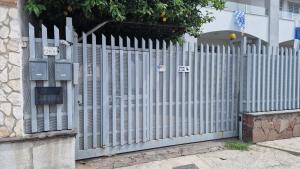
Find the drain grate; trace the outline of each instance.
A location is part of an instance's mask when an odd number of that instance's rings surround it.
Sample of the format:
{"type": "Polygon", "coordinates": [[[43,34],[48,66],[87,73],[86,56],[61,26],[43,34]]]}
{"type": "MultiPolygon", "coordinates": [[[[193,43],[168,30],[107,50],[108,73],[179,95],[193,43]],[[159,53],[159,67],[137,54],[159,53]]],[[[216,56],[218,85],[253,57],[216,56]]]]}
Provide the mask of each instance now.
{"type": "Polygon", "coordinates": [[[174,169],[200,169],[194,164],[189,164],[187,165],[180,166],[174,167],[172,168],[174,169]]]}

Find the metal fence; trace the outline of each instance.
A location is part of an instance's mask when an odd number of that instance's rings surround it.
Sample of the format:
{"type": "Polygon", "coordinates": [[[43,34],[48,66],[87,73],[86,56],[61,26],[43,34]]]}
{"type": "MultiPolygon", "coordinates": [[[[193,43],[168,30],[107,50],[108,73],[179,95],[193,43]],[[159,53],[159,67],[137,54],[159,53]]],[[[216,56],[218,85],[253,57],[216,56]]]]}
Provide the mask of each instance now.
{"type": "Polygon", "coordinates": [[[79,159],[158,147],[207,140],[237,136],[238,92],[239,48],[232,47],[201,45],[187,43],[182,46],[168,42],[129,38],[124,39],[111,36],[108,41],[103,34],[101,38],[101,45],[96,44],[97,36],[91,35],[92,43],[88,44],[86,35],[83,33],[83,43],[77,45],[80,69],[79,98],[82,98],[79,105],[78,145],[77,158],[79,159]]]}
{"type": "Polygon", "coordinates": [[[281,110],[297,109],[300,108],[300,59],[299,52],[293,49],[283,48],[260,47],[255,45],[247,46],[247,53],[245,57],[243,57],[243,69],[241,82],[243,87],[241,91],[241,110],[244,112],[257,112],[281,110]]]}
{"type": "MultiPolygon", "coordinates": [[[[61,81],[55,80],[55,63],[73,63],[76,56],[73,51],[75,46],[67,46],[62,44],[61,41],[59,30],[55,25],[54,28],[54,39],[48,39],[48,33],[47,29],[43,24],[41,27],[41,38],[36,38],[36,29],[29,23],[29,37],[23,39],[26,45],[23,48],[23,64],[22,68],[23,78],[24,107],[24,121],[25,133],[33,133],[49,131],[55,131],[73,129],[74,127],[74,114],[75,108],[74,95],[75,93],[72,81],[61,81]],[[54,104],[36,105],[36,99],[35,87],[63,87],[63,104],[54,104]],[[32,71],[30,67],[31,62],[41,63],[45,63],[38,71],[46,69],[47,73],[43,74],[42,72],[36,72],[36,75],[44,76],[47,80],[31,80],[31,75],[32,71]],[[51,47],[58,47],[59,51],[58,55],[54,56],[46,56],[44,52],[45,47],[51,47]]],[[[67,21],[65,41],[73,42],[73,37],[72,22],[70,18],[67,21]]]]}
{"type": "Polygon", "coordinates": [[[186,43],[182,45],[164,41],[138,39],[134,38],[108,37],[82,34],[83,38],[82,43],[78,43],[75,34],[72,29],[71,19],[67,19],[66,40],[61,39],[58,27],[54,27],[54,39],[47,39],[47,28],[42,25],[41,38],[35,38],[35,28],[29,24],[29,38],[23,38],[27,43],[23,50],[23,81],[25,133],[33,133],[47,131],[77,129],[76,148],[76,158],[81,159],[152,148],[222,138],[238,136],[238,113],[293,109],[300,108],[300,63],[299,52],[290,49],[249,46],[241,48],[234,46],[220,46],[186,43]],[[35,105],[35,87],[42,86],[56,87],[60,85],[63,89],[63,104],[35,105]],[[48,79],[34,81],[29,78],[32,71],[29,66],[31,61],[46,61],[48,79]],[[72,80],[62,81],[55,79],[56,63],[71,63],[73,68],[72,80]],[[46,56],[44,52],[45,47],[58,47],[60,53],[54,56],[46,56]]]}

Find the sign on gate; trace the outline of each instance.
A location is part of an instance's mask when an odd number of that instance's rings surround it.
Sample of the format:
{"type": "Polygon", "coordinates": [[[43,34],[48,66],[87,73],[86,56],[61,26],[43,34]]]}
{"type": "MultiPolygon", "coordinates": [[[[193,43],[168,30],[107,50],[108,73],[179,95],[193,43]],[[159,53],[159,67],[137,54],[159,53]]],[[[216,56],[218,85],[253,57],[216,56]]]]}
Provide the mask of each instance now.
{"type": "Polygon", "coordinates": [[[178,66],[178,72],[183,73],[189,73],[190,71],[190,66],[178,66]]]}
{"type": "Polygon", "coordinates": [[[53,47],[45,46],[43,49],[43,55],[48,56],[55,56],[59,54],[59,52],[58,47],[53,47]]]}

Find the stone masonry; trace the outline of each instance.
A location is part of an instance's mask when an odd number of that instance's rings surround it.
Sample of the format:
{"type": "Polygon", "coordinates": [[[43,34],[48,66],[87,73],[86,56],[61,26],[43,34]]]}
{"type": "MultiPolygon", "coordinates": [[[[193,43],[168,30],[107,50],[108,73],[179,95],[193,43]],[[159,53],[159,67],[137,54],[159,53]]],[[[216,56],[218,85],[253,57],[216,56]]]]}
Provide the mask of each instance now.
{"type": "Polygon", "coordinates": [[[19,13],[15,3],[11,1],[7,0],[0,0],[0,138],[6,137],[10,137],[19,136],[23,135],[23,115],[21,105],[22,105],[21,86],[21,59],[22,55],[21,42],[21,30],[19,17],[19,13]]]}
{"type": "Polygon", "coordinates": [[[300,110],[289,110],[287,111],[281,111],[261,113],[249,113],[243,114],[242,120],[243,124],[243,140],[249,142],[257,143],[258,142],[268,141],[280,139],[285,139],[293,137],[300,137],[300,110]]]}

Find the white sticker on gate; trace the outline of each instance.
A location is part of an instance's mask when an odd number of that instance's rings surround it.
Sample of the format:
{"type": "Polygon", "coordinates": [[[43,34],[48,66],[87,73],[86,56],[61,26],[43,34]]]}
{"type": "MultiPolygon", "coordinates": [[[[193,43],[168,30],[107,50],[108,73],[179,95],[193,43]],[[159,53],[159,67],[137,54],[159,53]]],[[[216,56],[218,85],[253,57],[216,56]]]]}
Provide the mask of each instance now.
{"type": "Polygon", "coordinates": [[[160,72],[165,72],[166,70],[166,66],[164,65],[157,65],[157,70],[160,72]]]}
{"type": "Polygon", "coordinates": [[[43,49],[43,55],[48,56],[55,56],[59,54],[59,52],[58,47],[51,47],[45,46],[43,49]]]}
{"type": "Polygon", "coordinates": [[[183,73],[189,73],[190,71],[190,66],[178,66],[178,72],[183,73]]]}

